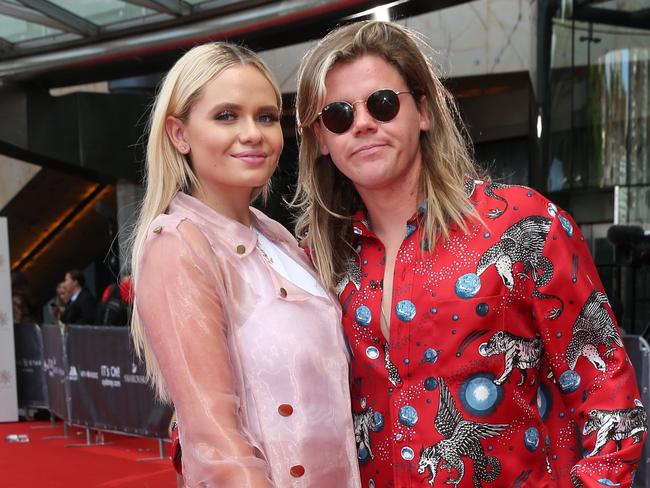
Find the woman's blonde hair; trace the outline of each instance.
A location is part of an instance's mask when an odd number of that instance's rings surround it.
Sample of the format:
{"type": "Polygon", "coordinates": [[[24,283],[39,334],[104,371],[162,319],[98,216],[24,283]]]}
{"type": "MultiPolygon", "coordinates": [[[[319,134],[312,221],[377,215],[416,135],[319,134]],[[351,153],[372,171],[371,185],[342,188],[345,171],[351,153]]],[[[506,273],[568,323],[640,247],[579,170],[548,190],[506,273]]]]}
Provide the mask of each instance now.
{"type": "MultiPolygon", "coordinates": [[[[137,286],[138,268],[148,229],[158,214],[164,213],[177,192],[193,193],[201,190],[200,184],[192,168],[191,158],[179,154],[168,136],[165,127],[167,116],[173,116],[184,122],[188,119],[194,102],[199,98],[204,87],[215,77],[232,66],[251,66],[257,68],[268,80],[275,92],[280,111],[282,102],[280,90],[266,65],[254,52],[242,46],[219,42],[198,45],[191,49],[178,60],[164,78],[154,101],[147,127],[148,139],[146,149],[145,194],[132,239],[131,264],[133,284],[137,286]]],[[[169,400],[155,356],[150,348],[136,307],[134,306],[131,325],[131,332],[138,358],[144,357],[148,376],[161,400],[169,400]]],[[[265,199],[270,188],[268,184],[253,191],[252,200],[262,195],[265,199]]]]}
{"type": "Polygon", "coordinates": [[[299,210],[295,232],[300,236],[307,235],[312,257],[323,283],[331,287],[335,286],[353,252],[350,218],[363,204],[351,181],[337,169],[329,156],[322,156],[314,126],[326,98],[325,79],[330,69],[338,63],[349,63],[364,55],[378,56],[394,67],[403,77],[421,110],[427,110],[432,129],[420,133],[420,146],[422,158],[421,192],[427,203],[424,213],[424,238],[433,246],[438,230],[443,238],[448,238],[450,222],[456,222],[466,231],[464,215],[474,215],[475,211],[464,190],[465,178],[477,175],[466,133],[453,98],[435,74],[430,62],[419,47],[427,44],[415,33],[395,23],[376,21],[365,21],[341,27],[329,33],[303,57],[298,73],[298,84],[296,100],[296,114],[300,143],[298,186],[291,205],[299,210]]]}

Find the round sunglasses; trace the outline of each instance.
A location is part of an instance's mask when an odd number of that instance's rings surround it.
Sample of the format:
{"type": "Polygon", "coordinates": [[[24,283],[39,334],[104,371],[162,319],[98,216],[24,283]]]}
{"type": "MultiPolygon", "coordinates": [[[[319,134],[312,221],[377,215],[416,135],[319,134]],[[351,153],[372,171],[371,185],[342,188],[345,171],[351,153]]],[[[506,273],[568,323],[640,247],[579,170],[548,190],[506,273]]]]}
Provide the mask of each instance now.
{"type": "MultiPolygon", "coordinates": [[[[396,117],[399,111],[400,107],[399,95],[412,92],[408,91],[395,91],[391,89],[380,89],[369,95],[365,101],[365,104],[369,114],[375,119],[381,122],[387,122],[396,117]]],[[[352,125],[354,118],[354,106],[358,103],[364,102],[364,100],[353,101],[355,102],[338,101],[332,102],[326,105],[318,115],[324,126],[330,131],[337,134],[341,134],[347,131],[352,125]]]]}

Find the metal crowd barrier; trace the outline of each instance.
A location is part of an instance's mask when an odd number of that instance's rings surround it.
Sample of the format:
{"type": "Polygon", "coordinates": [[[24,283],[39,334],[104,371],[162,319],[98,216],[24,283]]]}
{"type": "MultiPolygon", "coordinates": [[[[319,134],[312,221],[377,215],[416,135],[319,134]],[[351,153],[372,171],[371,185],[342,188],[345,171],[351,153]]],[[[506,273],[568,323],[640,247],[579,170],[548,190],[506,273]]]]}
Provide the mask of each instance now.
{"type": "Polygon", "coordinates": [[[147,383],[143,365],[138,362],[132,350],[128,327],[70,325],[66,326],[47,324],[40,326],[33,324],[15,324],[17,375],[19,395],[19,408],[46,408],[55,416],[63,420],[64,425],[85,427],[87,431],[87,445],[91,443],[90,429],[100,432],[112,432],[158,439],[162,458],[162,441],[168,437],[168,427],[172,412],[171,407],[159,403],[147,383]]]}
{"type": "Polygon", "coordinates": [[[14,337],[16,353],[16,365],[17,385],[19,406],[23,408],[48,408],[48,395],[43,366],[44,352],[44,346],[40,328],[35,324],[17,324],[14,328],[14,337]]]}

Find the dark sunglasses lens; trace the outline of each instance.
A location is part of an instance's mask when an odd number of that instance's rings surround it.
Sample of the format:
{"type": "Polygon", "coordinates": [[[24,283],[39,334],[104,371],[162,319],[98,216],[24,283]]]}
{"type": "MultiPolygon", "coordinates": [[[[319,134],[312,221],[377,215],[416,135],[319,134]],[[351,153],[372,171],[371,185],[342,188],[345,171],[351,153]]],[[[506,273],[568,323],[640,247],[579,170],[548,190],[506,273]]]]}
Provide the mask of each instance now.
{"type": "Polygon", "coordinates": [[[343,102],[334,102],[325,106],[321,114],[321,120],[327,129],[334,133],[341,134],[348,130],[352,124],[354,115],[353,112],[353,108],[350,104],[343,102]]]}
{"type": "Polygon", "coordinates": [[[400,106],[399,98],[397,93],[391,90],[379,90],[370,95],[367,101],[367,108],[370,114],[376,119],[383,122],[386,122],[391,120],[398,114],[400,106]]]}

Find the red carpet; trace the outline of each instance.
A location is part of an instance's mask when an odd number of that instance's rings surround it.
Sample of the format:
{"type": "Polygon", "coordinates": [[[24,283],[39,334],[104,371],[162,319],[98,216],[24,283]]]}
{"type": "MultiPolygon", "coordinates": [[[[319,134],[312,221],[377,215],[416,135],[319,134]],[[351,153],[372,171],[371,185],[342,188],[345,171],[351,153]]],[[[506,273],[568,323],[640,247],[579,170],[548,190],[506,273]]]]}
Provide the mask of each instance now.
{"type": "MultiPolygon", "coordinates": [[[[105,441],[113,444],[100,446],[66,447],[66,444],[86,442],[85,430],[71,427],[68,439],[47,439],[47,437],[63,435],[63,426],[59,421],[54,428],[49,422],[21,422],[19,423],[0,423],[0,473],[2,473],[0,484],[3,488],[161,488],[176,486],[174,472],[168,459],[151,461],[138,461],[138,459],[158,457],[158,444],[156,440],[138,438],[108,433],[104,434],[105,441]],[[30,443],[10,443],[5,441],[5,437],[10,434],[28,434],[30,443]]],[[[166,456],[169,456],[170,443],[165,443],[166,456]]]]}

